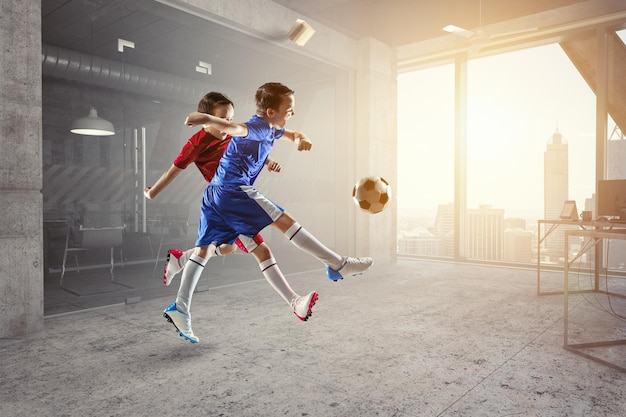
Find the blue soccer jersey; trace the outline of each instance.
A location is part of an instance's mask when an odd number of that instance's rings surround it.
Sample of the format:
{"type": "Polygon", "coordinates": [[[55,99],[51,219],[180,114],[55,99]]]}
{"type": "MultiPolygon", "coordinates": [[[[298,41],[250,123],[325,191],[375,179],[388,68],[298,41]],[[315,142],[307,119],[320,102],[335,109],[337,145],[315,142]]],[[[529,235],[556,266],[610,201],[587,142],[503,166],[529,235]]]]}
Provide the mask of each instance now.
{"type": "Polygon", "coordinates": [[[246,122],[248,129],[248,135],[245,137],[233,137],[220,161],[220,163],[211,184],[218,185],[252,185],[262,170],[275,140],[281,138],[284,132],[284,129],[271,128],[267,122],[261,117],[254,115],[246,122]]]}

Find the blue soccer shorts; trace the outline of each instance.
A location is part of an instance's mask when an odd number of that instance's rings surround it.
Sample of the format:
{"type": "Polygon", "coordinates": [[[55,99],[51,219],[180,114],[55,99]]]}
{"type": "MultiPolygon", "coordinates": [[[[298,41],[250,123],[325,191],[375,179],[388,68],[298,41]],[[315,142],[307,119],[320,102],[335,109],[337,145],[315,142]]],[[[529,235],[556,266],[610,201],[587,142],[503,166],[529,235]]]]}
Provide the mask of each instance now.
{"type": "MultiPolygon", "coordinates": [[[[218,245],[224,243],[232,244],[241,235],[252,238],[263,229],[274,222],[282,215],[284,210],[279,206],[264,196],[252,186],[229,186],[209,185],[205,190],[201,207],[198,235],[196,246],[206,246],[213,243],[218,245]]],[[[246,239],[242,239],[242,243],[246,244],[246,239]]]]}

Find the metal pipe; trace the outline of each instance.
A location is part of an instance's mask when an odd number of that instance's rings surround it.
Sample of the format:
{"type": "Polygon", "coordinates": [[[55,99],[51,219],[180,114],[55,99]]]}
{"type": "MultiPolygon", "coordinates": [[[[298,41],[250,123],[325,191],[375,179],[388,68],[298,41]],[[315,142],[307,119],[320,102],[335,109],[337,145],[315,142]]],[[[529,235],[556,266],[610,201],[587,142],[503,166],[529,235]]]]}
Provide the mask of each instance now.
{"type": "Polygon", "coordinates": [[[114,89],[165,99],[176,100],[184,102],[196,102],[210,87],[205,83],[167,73],[160,72],[143,67],[90,55],[80,52],[42,44],[42,74],[68,80],[92,84],[114,89]]]}

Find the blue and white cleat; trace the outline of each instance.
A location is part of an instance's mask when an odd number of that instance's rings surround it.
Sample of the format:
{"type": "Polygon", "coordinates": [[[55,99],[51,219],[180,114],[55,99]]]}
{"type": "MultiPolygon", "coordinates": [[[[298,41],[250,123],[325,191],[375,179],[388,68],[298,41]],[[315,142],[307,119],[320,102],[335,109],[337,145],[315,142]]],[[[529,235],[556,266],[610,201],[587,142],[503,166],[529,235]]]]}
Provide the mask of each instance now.
{"type": "Polygon", "coordinates": [[[195,344],[199,343],[199,339],[195,336],[191,327],[191,319],[190,315],[182,312],[177,309],[175,302],[170,305],[164,310],[163,315],[168,321],[174,325],[176,329],[180,336],[192,343],[195,344]]]}
{"type": "Polygon", "coordinates": [[[373,262],[373,259],[369,257],[353,258],[355,257],[346,257],[342,266],[339,270],[335,270],[328,266],[326,267],[327,271],[327,275],[330,280],[335,281],[342,279],[347,276],[353,276],[362,274],[370,268],[373,262]]]}

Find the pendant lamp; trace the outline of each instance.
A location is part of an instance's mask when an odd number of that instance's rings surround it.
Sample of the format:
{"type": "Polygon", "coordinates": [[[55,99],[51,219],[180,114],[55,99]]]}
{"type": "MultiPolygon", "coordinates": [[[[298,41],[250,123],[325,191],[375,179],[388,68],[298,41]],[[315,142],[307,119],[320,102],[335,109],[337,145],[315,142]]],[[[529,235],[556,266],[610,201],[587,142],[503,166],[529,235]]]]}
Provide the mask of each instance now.
{"type": "Polygon", "coordinates": [[[76,120],[72,125],[70,132],[75,134],[93,136],[110,136],[115,134],[113,123],[99,117],[95,108],[91,107],[89,114],[85,117],[76,120]]]}

